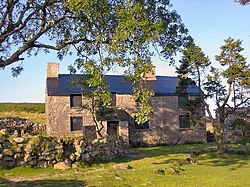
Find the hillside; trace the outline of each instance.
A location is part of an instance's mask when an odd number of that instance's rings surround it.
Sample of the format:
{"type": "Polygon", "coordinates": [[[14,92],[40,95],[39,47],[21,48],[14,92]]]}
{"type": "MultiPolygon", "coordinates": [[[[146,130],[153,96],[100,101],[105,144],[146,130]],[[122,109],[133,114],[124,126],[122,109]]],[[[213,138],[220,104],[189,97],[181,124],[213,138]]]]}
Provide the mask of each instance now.
{"type": "Polygon", "coordinates": [[[34,122],[43,123],[43,125],[46,121],[45,110],[45,104],[43,103],[0,103],[0,118],[9,117],[16,117],[25,118],[29,119],[34,122]]]}

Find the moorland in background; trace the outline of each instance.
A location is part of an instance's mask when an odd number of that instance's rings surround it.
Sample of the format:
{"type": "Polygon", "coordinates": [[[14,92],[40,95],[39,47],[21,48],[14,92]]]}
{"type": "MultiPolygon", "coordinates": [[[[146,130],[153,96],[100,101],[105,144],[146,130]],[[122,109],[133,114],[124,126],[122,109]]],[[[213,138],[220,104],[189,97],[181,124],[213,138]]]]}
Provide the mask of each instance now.
{"type": "Polygon", "coordinates": [[[25,118],[29,119],[34,122],[45,124],[46,120],[45,111],[45,104],[43,103],[0,103],[0,118],[11,117],[16,117],[25,118]]]}

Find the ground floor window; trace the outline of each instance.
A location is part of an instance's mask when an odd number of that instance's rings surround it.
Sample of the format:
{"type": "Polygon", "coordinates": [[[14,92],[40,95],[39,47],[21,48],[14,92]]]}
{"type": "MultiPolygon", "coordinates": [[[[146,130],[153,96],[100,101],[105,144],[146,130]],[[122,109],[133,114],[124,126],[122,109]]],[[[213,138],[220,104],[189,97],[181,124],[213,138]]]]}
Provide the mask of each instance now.
{"type": "Polygon", "coordinates": [[[111,136],[118,136],[119,134],[119,129],[118,131],[119,123],[118,121],[108,121],[107,124],[107,134],[111,136]]]}
{"type": "Polygon", "coordinates": [[[180,128],[190,128],[191,125],[190,121],[190,119],[189,115],[181,115],[180,114],[179,119],[180,128]]]}
{"type": "Polygon", "coordinates": [[[71,117],[70,120],[71,131],[76,131],[83,130],[83,118],[81,117],[76,116],[78,117],[71,117]]]}

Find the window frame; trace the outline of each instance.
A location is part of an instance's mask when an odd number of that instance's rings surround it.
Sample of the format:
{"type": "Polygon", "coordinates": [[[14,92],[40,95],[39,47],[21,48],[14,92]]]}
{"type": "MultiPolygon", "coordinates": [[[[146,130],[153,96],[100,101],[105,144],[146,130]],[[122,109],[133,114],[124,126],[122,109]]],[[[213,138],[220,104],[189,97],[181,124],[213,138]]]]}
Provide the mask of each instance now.
{"type": "Polygon", "coordinates": [[[70,108],[78,108],[82,107],[82,94],[70,94],[70,108]],[[74,101],[74,97],[81,97],[76,100],[78,101],[74,101]],[[79,101],[80,99],[80,103],[78,103],[79,101]]]}
{"type": "Polygon", "coordinates": [[[178,107],[181,108],[182,108],[187,104],[189,97],[188,93],[182,93],[178,95],[178,107]]]}
{"type": "Polygon", "coordinates": [[[179,115],[179,125],[180,129],[190,129],[191,127],[191,123],[188,123],[184,121],[190,117],[189,115],[179,115]]]}
{"type": "Polygon", "coordinates": [[[81,116],[70,116],[70,130],[71,132],[82,131],[83,129],[83,117],[81,116]],[[76,125],[74,125],[74,120],[77,120],[76,125]],[[80,121],[80,122],[78,121],[79,119],[80,121]]]}

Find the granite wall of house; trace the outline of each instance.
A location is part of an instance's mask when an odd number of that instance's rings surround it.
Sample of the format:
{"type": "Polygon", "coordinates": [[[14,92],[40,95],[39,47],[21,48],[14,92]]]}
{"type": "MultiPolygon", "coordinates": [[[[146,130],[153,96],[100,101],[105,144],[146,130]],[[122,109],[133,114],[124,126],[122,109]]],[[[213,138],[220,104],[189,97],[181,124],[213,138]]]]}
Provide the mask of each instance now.
{"type": "MultiPolygon", "coordinates": [[[[130,115],[126,122],[125,120],[119,121],[119,131],[118,135],[124,138],[124,141],[131,144],[173,144],[189,142],[206,142],[206,134],[205,127],[199,127],[195,126],[188,129],[181,129],[179,123],[179,115],[183,115],[182,109],[178,107],[178,96],[162,96],[152,97],[150,101],[153,110],[150,116],[150,129],[135,129],[134,118],[136,114],[137,110],[136,104],[132,96],[128,94],[116,94],[116,107],[124,110],[130,115]]],[[[83,135],[83,131],[71,131],[70,126],[70,116],[83,116],[83,126],[94,125],[91,115],[87,110],[80,110],[76,108],[70,108],[70,96],[47,96],[46,101],[46,105],[47,125],[46,130],[49,135],[83,135]]],[[[107,123],[105,120],[104,124],[104,128],[102,131],[103,136],[107,136],[107,123]]]]}
{"type": "MultiPolygon", "coordinates": [[[[148,144],[152,145],[159,144],[172,144],[192,142],[206,142],[206,136],[205,125],[201,127],[199,126],[194,126],[190,128],[186,129],[181,129],[179,123],[179,116],[184,114],[181,108],[178,107],[178,96],[162,96],[152,97],[150,101],[152,108],[152,112],[150,116],[149,129],[134,129],[134,117],[136,113],[136,104],[131,95],[116,95],[116,106],[125,109],[127,113],[131,116],[130,120],[129,133],[130,144],[134,145],[139,144],[148,144]]],[[[188,99],[193,99],[192,97],[188,99]]]]}
{"type": "MultiPolygon", "coordinates": [[[[75,117],[79,116],[83,117],[83,126],[94,126],[94,124],[91,113],[87,110],[85,109],[75,108],[71,108],[70,105],[70,97],[68,96],[47,96],[46,99],[46,131],[48,135],[54,135],[52,136],[59,135],[64,135],[68,136],[69,135],[84,136],[84,132],[82,131],[71,131],[70,122],[70,116],[75,117]]],[[[128,128],[128,121],[119,121],[118,133],[118,137],[119,136],[123,137],[125,144],[129,144],[128,133],[129,135],[128,128]]],[[[105,137],[107,136],[107,121],[103,122],[104,127],[101,132],[104,138],[105,137]]],[[[87,101],[83,99],[83,103],[85,103],[85,105],[87,101]]],[[[98,133],[97,136],[98,138],[98,133]]]]}

